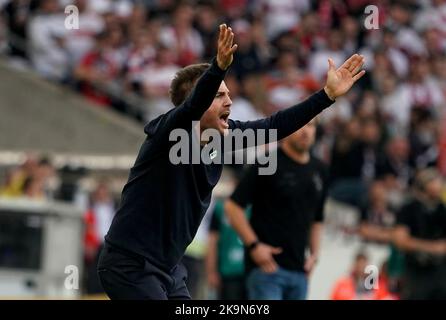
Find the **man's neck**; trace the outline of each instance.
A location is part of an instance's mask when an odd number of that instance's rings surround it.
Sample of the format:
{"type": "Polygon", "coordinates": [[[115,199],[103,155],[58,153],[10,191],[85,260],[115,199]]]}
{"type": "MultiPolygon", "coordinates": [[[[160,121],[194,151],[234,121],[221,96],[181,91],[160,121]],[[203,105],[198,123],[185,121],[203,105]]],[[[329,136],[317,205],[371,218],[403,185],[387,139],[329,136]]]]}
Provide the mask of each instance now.
{"type": "Polygon", "coordinates": [[[290,158],[297,163],[301,164],[305,164],[309,162],[310,160],[310,154],[308,150],[297,150],[288,145],[289,144],[284,143],[281,147],[285,154],[290,158]]]}

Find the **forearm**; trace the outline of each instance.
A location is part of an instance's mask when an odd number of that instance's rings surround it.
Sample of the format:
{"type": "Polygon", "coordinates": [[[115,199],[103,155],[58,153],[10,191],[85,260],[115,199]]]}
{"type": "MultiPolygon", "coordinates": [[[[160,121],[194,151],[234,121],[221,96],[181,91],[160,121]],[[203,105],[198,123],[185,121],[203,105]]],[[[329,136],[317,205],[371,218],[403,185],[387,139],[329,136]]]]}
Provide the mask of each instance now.
{"type": "Polygon", "coordinates": [[[402,241],[397,245],[401,250],[406,251],[421,251],[430,253],[431,251],[432,246],[433,246],[438,243],[435,241],[428,240],[424,240],[412,237],[408,237],[405,241],[402,241]]]}
{"type": "Polygon", "coordinates": [[[218,259],[217,254],[218,250],[217,245],[218,241],[218,237],[219,237],[217,232],[210,232],[208,240],[208,246],[205,258],[205,265],[206,271],[208,274],[214,272],[218,272],[218,259]]]}
{"type": "Polygon", "coordinates": [[[392,231],[387,228],[380,227],[367,224],[361,224],[359,231],[360,236],[367,240],[377,241],[380,242],[387,243],[391,241],[392,237],[392,231]]]}
{"type": "Polygon", "coordinates": [[[335,103],[327,95],[324,90],[320,90],[302,102],[286,109],[282,110],[267,118],[254,121],[243,122],[239,121],[232,121],[232,128],[240,128],[241,130],[250,129],[277,129],[277,140],[282,139],[293,133],[305,125],[326,108],[335,103]]]}
{"type": "Polygon", "coordinates": [[[413,237],[408,230],[404,227],[396,227],[393,233],[393,239],[394,243],[400,250],[408,252],[420,251],[422,252],[431,253],[435,250],[435,246],[439,244],[442,240],[426,240],[418,238],[413,237]]]}
{"type": "Polygon", "coordinates": [[[231,225],[235,230],[242,240],[245,245],[248,245],[258,240],[257,236],[255,232],[249,222],[242,207],[241,207],[236,203],[230,199],[228,199],[225,204],[225,212],[227,216],[228,220],[231,225]]]}
{"type": "Polygon", "coordinates": [[[309,249],[312,256],[317,257],[319,256],[320,252],[320,246],[323,224],[319,222],[312,224],[309,245],[309,249]]]}

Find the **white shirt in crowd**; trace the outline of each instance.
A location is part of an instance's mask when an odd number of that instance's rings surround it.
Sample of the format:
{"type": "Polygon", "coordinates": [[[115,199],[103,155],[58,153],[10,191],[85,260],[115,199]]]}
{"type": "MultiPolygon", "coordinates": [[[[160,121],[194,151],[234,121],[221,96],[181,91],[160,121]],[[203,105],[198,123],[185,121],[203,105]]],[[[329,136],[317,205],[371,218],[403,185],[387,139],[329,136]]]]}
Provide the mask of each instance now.
{"type": "Polygon", "coordinates": [[[115,209],[114,205],[112,201],[108,202],[101,202],[93,205],[93,211],[95,215],[96,223],[96,228],[98,235],[99,239],[103,240],[108,231],[115,213],[115,209]]]}
{"type": "Polygon", "coordinates": [[[260,0],[255,3],[257,10],[262,10],[265,14],[265,24],[268,38],[271,39],[273,38],[282,32],[294,28],[299,22],[302,14],[306,12],[310,9],[310,0],[260,0]]]}
{"type": "Polygon", "coordinates": [[[232,102],[230,118],[235,120],[246,121],[261,119],[265,116],[255,109],[251,102],[244,98],[240,97],[235,97],[237,98],[232,99],[232,102]]]}
{"type": "Polygon", "coordinates": [[[168,111],[172,108],[172,104],[169,98],[168,93],[169,88],[170,84],[179,68],[177,65],[172,64],[170,65],[162,66],[150,65],[145,69],[142,77],[144,87],[155,87],[161,91],[165,92],[164,96],[152,97],[148,98],[150,99],[149,105],[144,116],[144,117],[147,122],[168,111]]]}
{"type": "Polygon", "coordinates": [[[67,30],[65,38],[65,45],[69,55],[72,65],[77,65],[85,54],[90,51],[94,47],[95,43],[95,36],[99,33],[104,30],[104,22],[102,17],[96,13],[92,11],[89,12],[81,13],[79,17],[79,29],[67,30]]]}
{"type": "Polygon", "coordinates": [[[66,76],[68,63],[68,55],[64,48],[60,45],[60,41],[63,41],[66,30],[64,26],[65,16],[62,14],[38,14],[31,19],[28,26],[30,51],[32,64],[43,77],[55,80],[59,80],[66,76]]]}
{"type": "Polygon", "coordinates": [[[344,62],[346,58],[346,54],[342,51],[321,50],[314,53],[310,58],[308,70],[317,81],[322,82],[325,78],[328,68],[328,58],[332,58],[336,67],[338,67],[344,62]]]}
{"type": "Polygon", "coordinates": [[[272,89],[269,93],[269,102],[277,108],[280,109],[284,109],[295,104],[298,101],[302,101],[307,96],[304,90],[300,89],[296,86],[291,86],[279,85],[272,89]]]}
{"type": "Polygon", "coordinates": [[[390,121],[396,130],[401,134],[405,134],[408,132],[408,128],[410,119],[411,105],[411,100],[406,88],[402,85],[399,85],[393,90],[388,94],[383,95],[380,100],[380,106],[381,110],[386,116],[390,118],[390,121]]]}
{"type": "Polygon", "coordinates": [[[197,30],[191,28],[187,34],[184,39],[179,39],[174,28],[170,26],[165,26],[160,33],[160,40],[165,47],[174,48],[179,47],[181,51],[186,49],[194,53],[196,57],[200,57],[204,51],[204,46],[200,35],[197,30]]]}

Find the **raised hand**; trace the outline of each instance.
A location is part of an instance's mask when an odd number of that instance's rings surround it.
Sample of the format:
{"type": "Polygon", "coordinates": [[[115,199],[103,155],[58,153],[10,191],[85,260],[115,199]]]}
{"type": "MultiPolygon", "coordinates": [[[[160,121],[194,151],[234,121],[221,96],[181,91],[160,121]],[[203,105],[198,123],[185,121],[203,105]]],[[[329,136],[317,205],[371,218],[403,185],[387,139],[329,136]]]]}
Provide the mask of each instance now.
{"type": "Polygon", "coordinates": [[[352,87],[354,83],[362,77],[365,73],[365,71],[361,69],[364,63],[364,57],[357,54],[353,54],[349,59],[344,62],[344,64],[337,69],[336,68],[332,59],[328,59],[329,69],[327,75],[327,80],[326,85],[324,89],[330,99],[335,100],[339,96],[344,94],[352,87]]]}
{"type": "Polygon", "coordinates": [[[226,70],[231,64],[233,60],[233,54],[237,48],[237,44],[233,45],[234,34],[232,31],[232,29],[225,24],[221,24],[219,28],[220,28],[218,43],[217,62],[219,67],[223,70],[226,70]]]}

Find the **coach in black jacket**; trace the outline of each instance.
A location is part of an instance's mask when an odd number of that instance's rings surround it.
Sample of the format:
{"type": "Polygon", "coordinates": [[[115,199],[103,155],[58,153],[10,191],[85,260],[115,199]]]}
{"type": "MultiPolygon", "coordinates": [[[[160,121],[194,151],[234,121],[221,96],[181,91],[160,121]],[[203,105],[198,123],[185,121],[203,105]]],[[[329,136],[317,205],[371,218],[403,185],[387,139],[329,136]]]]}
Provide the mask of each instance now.
{"type": "MultiPolygon", "coordinates": [[[[204,214],[209,206],[212,190],[219,180],[222,170],[222,164],[215,163],[207,164],[174,164],[170,161],[169,153],[172,142],[168,140],[171,130],[181,128],[193,135],[192,121],[199,121],[201,131],[211,128],[218,130],[223,135],[230,129],[277,129],[277,139],[282,139],[297,130],[334,102],[335,98],[345,93],[364,73],[361,69],[363,62],[363,56],[353,55],[337,70],[330,59],[326,86],[303,102],[262,120],[244,122],[229,120],[231,102],[228,90],[223,80],[226,72],[232,62],[237,45],[233,45],[234,33],[225,25],[221,25],[218,43],[218,52],[211,64],[201,64],[189,66],[179,71],[172,82],[170,90],[172,102],[176,107],[149,123],[144,129],[147,137],[141,148],[122,193],[121,205],[105,238],[106,242],[98,264],[98,272],[104,289],[111,299],[191,299],[185,284],[187,272],[180,262],[186,248],[193,239],[204,214]]],[[[203,146],[208,141],[200,141],[203,146]]]]}

